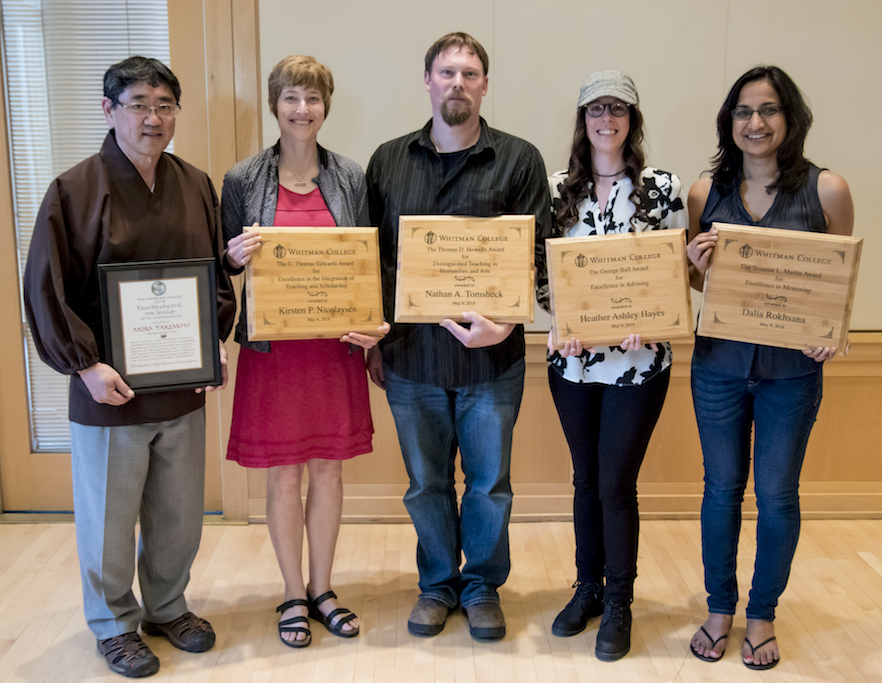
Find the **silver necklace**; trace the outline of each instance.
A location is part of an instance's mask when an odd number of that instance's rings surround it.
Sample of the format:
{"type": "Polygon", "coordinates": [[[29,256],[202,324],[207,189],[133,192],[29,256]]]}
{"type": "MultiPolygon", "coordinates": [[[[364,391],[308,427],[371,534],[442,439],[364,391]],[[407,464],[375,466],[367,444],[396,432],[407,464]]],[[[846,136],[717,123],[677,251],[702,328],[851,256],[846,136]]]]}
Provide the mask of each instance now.
{"type": "MultiPolygon", "coordinates": [[[[295,187],[303,187],[307,186],[306,178],[301,178],[296,175],[288,164],[284,163],[285,167],[288,171],[294,178],[296,182],[293,183],[295,187]]],[[[311,163],[307,173],[307,175],[310,167],[311,169],[311,163]]]]}

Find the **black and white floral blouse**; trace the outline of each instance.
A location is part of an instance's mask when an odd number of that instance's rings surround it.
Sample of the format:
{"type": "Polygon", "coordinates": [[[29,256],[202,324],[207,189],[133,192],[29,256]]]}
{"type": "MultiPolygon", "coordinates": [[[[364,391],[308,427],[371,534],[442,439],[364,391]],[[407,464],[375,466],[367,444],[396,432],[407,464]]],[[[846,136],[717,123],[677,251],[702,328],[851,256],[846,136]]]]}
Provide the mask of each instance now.
{"type": "MultiPolygon", "coordinates": [[[[647,166],[641,173],[643,186],[649,196],[648,221],[637,222],[636,229],[631,220],[636,208],[629,198],[633,188],[632,180],[625,178],[613,183],[604,212],[600,207],[592,186],[590,196],[579,204],[579,221],[565,232],[567,237],[590,236],[650,230],[688,228],[687,212],[681,194],[681,182],[676,175],[647,166]]],[[[596,355],[584,350],[581,355],[564,359],[556,352],[548,357],[549,366],[561,374],[563,378],[574,383],[592,383],[623,386],[639,385],[670,367],[672,357],[670,344],[666,342],[657,344],[658,350],[654,352],[648,344],[639,349],[624,352],[620,346],[596,347],[596,355]]],[[[560,187],[567,176],[566,170],[550,176],[549,181],[554,213],[561,208],[560,187]]]]}

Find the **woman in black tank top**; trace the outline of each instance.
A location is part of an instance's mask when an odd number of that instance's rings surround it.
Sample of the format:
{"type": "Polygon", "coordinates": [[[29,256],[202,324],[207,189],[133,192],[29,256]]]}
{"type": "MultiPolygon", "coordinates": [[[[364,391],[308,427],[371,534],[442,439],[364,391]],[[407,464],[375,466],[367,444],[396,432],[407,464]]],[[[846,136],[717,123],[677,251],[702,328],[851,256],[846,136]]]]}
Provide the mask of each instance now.
{"type": "MultiPolygon", "coordinates": [[[[822,364],[838,351],[831,347],[806,348],[803,352],[697,336],[692,369],[692,391],[705,465],[705,489],[702,507],[702,543],[709,616],[691,640],[690,651],[703,661],[717,662],[725,651],[738,597],[735,573],[742,500],[749,473],[751,429],[754,433],[754,475],[758,509],[756,565],[747,610],[747,626],[741,655],[745,666],[754,669],[771,669],[780,659],[774,635],[774,610],[788,580],[800,525],[798,479],[808,440],[821,400],[822,364]]],[[[690,188],[688,204],[690,222],[688,254],[693,288],[700,290],[717,237],[712,222],[721,222],[850,235],[853,227],[853,208],[847,184],[840,176],[813,166],[803,155],[803,145],[813,118],[799,90],[786,73],[772,66],[758,67],[744,74],[733,86],[717,117],[719,147],[710,178],[701,178],[690,188]]]]}

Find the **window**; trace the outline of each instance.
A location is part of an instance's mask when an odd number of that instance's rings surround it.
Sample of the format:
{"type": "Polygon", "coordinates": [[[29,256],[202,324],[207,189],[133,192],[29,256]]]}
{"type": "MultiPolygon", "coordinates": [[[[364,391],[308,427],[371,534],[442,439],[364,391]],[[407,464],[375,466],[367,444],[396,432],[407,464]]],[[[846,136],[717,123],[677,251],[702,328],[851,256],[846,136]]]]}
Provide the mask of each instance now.
{"type": "MultiPolygon", "coordinates": [[[[101,109],[104,71],[111,65],[136,53],[169,63],[167,0],[1,0],[5,79],[19,268],[24,271],[34,222],[47,187],[56,176],[99,150],[108,130],[101,109]]],[[[27,373],[33,450],[54,452],[70,450],[68,415],[68,378],[53,371],[38,358],[21,308],[21,323],[25,328],[27,373]]]]}

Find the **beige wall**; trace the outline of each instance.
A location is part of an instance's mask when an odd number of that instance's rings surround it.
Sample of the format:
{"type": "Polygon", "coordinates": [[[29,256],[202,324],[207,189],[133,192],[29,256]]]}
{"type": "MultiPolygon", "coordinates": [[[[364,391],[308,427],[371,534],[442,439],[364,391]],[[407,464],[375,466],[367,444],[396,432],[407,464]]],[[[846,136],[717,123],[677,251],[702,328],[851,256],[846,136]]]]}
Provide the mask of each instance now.
{"type": "MultiPolygon", "coordinates": [[[[481,111],[490,124],[533,142],[543,155],[549,173],[566,167],[579,86],[591,71],[620,68],[635,78],[647,127],[651,164],[679,174],[687,187],[699,177],[716,150],[715,115],[733,81],[748,69],[763,62],[778,65],[790,74],[810,99],[816,122],[807,142],[808,157],[847,178],[855,198],[856,234],[866,240],[852,324],[853,329],[882,329],[882,269],[872,267],[882,259],[882,233],[874,228],[874,198],[882,149],[882,128],[871,123],[882,108],[882,87],[873,69],[882,62],[882,42],[878,38],[882,9],[878,0],[774,0],[682,0],[603,3],[592,0],[562,0],[549,5],[530,0],[456,0],[425,2],[327,0],[319,5],[304,1],[260,0],[261,100],[265,99],[265,78],[276,61],[291,53],[310,53],[333,69],[336,85],[333,109],[320,135],[320,143],[365,165],[379,143],[421,127],[430,115],[428,97],[423,88],[423,57],[433,41],[450,30],[465,30],[481,41],[490,55],[489,90],[481,111]]],[[[262,100],[264,146],[276,141],[277,125],[262,100]]]]}
{"type": "MultiPolygon", "coordinates": [[[[450,0],[440,12],[437,4],[327,0],[320,9],[306,2],[260,0],[260,94],[264,147],[275,142],[278,128],[265,102],[265,78],[277,60],[291,53],[312,54],[332,68],[337,86],[333,110],[320,135],[321,143],[366,165],[377,144],[423,126],[429,115],[428,97],[423,88],[423,57],[428,46],[445,31],[466,30],[482,41],[490,55],[490,87],[481,112],[492,125],[526,138],[538,146],[550,171],[565,167],[579,85],[590,71],[620,67],[636,79],[647,124],[651,163],[678,173],[689,186],[707,166],[716,144],[715,115],[729,87],[739,75],[757,63],[775,63],[789,72],[808,95],[818,122],[809,138],[809,157],[847,177],[856,199],[857,234],[866,238],[853,329],[882,329],[882,302],[871,295],[882,277],[872,265],[882,256],[881,240],[869,229],[871,165],[882,152],[882,131],[866,126],[859,141],[854,126],[843,125],[842,103],[854,101],[852,92],[874,112],[882,95],[878,86],[868,92],[863,74],[852,65],[880,63],[882,49],[866,28],[882,20],[882,7],[871,1],[838,4],[834,17],[822,3],[797,1],[727,3],[721,0],[635,1],[615,5],[572,0],[555,3],[552,12],[526,0],[450,0]]],[[[809,450],[803,477],[804,510],[811,515],[882,511],[882,474],[875,457],[882,430],[877,416],[882,408],[882,335],[862,335],[851,357],[829,364],[825,386],[826,397],[809,450]]],[[[512,472],[516,518],[568,514],[571,508],[570,464],[567,448],[548,391],[541,334],[530,340],[524,404],[516,430],[512,472]]],[[[640,478],[641,510],[646,514],[695,514],[700,506],[702,469],[689,385],[690,343],[675,348],[674,379],[640,478]]],[[[371,387],[375,426],[374,453],[346,463],[346,518],[407,520],[400,499],[407,485],[391,418],[383,393],[371,387]]],[[[249,516],[260,520],[264,511],[265,474],[248,474],[249,516]]]]}

